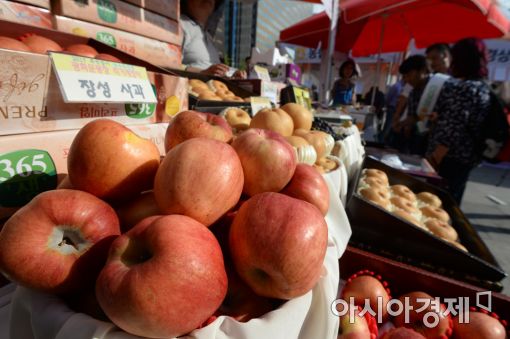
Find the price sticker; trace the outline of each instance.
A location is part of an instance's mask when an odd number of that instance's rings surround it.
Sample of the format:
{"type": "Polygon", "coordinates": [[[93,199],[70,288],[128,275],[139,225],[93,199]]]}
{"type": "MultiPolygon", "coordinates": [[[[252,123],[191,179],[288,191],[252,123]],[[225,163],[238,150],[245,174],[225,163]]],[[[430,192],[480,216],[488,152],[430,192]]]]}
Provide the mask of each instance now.
{"type": "Polygon", "coordinates": [[[41,192],[57,188],[57,175],[54,162],[47,151],[32,149],[12,152],[0,155],[0,207],[19,207],[24,205],[41,192]]]}
{"type": "Polygon", "coordinates": [[[143,103],[152,104],[157,103],[157,100],[148,77],[146,69],[142,67],[71,55],[58,53],[50,53],[52,62],[60,87],[64,102],[69,103],[77,102],[84,103],[88,102],[99,103],[143,103]]]}
{"type": "Polygon", "coordinates": [[[271,109],[272,107],[271,101],[269,98],[263,97],[250,97],[250,102],[252,111],[252,115],[254,116],[261,110],[267,108],[271,109]]]}

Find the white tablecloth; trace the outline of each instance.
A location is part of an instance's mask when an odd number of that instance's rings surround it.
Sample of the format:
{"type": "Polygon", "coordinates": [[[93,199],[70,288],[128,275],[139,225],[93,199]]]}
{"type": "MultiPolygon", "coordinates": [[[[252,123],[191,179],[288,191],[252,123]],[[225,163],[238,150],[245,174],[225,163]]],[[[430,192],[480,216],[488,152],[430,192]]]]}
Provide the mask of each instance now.
{"type": "MultiPolygon", "coordinates": [[[[325,272],[314,289],[305,295],[287,302],[278,309],[268,313],[260,318],[244,323],[240,323],[228,317],[220,317],[206,327],[193,332],[185,338],[234,338],[238,339],[258,338],[285,339],[336,338],[339,326],[338,318],[330,311],[330,305],[337,297],[339,282],[339,271],[338,260],[345,250],[351,234],[351,229],[337,190],[335,188],[331,177],[325,176],[330,192],[330,208],[326,218],[329,232],[327,253],[324,262],[325,272]]],[[[10,310],[9,326],[1,326],[10,328],[11,339],[130,339],[138,337],[127,334],[110,323],[102,322],[80,313],[75,313],[55,296],[39,293],[19,286],[12,295],[12,301],[6,309],[10,310]]],[[[5,324],[6,317],[0,313],[2,318],[0,324],[5,324]]]]}

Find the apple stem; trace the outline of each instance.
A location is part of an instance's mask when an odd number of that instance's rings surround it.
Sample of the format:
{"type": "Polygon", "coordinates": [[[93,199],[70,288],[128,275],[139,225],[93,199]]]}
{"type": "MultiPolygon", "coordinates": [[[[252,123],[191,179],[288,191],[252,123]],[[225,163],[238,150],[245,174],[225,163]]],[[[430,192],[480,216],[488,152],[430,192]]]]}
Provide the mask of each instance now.
{"type": "Polygon", "coordinates": [[[61,247],[67,245],[69,245],[73,246],[77,251],[78,249],[78,248],[76,244],[69,238],[67,237],[63,237],[62,241],[57,245],[61,247]]]}

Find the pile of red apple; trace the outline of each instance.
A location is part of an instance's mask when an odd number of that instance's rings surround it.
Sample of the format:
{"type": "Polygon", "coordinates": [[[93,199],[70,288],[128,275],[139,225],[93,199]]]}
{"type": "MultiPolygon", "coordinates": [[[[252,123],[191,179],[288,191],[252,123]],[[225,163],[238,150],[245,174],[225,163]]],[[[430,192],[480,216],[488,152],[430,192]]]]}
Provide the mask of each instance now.
{"type": "Polygon", "coordinates": [[[116,57],[109,54],[99,53],[97,50],[90,46],[85,44],[72,44],[64,48],[54,41],[53,40],[43,36],[31,33],[27,33],[15,39],[8,37],[0,36],[0,48],[3,48],[11,50],[36,53],[41,54],[46,54],[51,51],[54,52],[65,52],[74,55],[121,63],[121,60],[116,57]]]}
{"type": "Polygon", "coordinates": [[[58,189],[40,194],[8,220],[0,233],[0,270],[10,279],[25,287],[59,295],[77,310],[99,317],[104,316],[125,331],[139,336],[156,338],[180,336],[207,324],[222,314],[242,321],[261,316],[289,300],[305,294],[316,285],[322,273],[327,244],[328,230],[324,217],[329,207],[329,192],[323,177],[311,166],[297,163],[293,147],[277,132],[251,128],[233,139],[232,131],[223,118],[211,114],[186,111],[169,124],[165,140],[167,155],[161,160],[157,147],[151,141],[140,138],[126,127],[110,120],[102,119],[89,123],[79,131],[70,148],[67,179],[58,189]]]}
{"type": "MultiPolygon", "coordinates": [[[[359,272],[348,279],[341,293],[341,298],[348,303],[352,297],[355,309],[351,313],[338,310],[344,315],[340,316],[340,326],[339,339],[373,339],[377,338],[388,339],[445,339],[449,338],[460,339],[504,339],[508,338],[505,327],[507,322],[498,320],[497,315],[473,308],[469,309],[469,322],[461,321],[458,313],[452,317],[443,304],[437,305],[439,309],[435,308],[434,297],[422,291],[414,291],[401,295],[398,299],[401,305],[406,305],[406,298],[408,298],[410,307],[407,321],[404,310],[392,318],[388,313],[387,308],[391,298],[387,283],[382,281],[380,276],[376,275],[372,272],[366,270],[359,272]],[[394,328],[379,333],[377,318],[382,319],[381,327],[391,320],[394,328]],[[377,315],[373,317],[369,312],[363,312],[366,299],[371,309],[377,315]],[[438,320],[437,326],[432,327],[426,325],[433,323],[435,316],[438,320]],[[350,314],[354,314],[354,319],[350,319],[350,314]],[[431,300],[430,304],[424,301],[431,300]],[[378,314],[379,310],[383,314],[378,314]]],[[[393,304],[390,309],[395,311],[399,308],[393,304]]],[[[462,319],[466,319],[464,314],[462,319]]]]}

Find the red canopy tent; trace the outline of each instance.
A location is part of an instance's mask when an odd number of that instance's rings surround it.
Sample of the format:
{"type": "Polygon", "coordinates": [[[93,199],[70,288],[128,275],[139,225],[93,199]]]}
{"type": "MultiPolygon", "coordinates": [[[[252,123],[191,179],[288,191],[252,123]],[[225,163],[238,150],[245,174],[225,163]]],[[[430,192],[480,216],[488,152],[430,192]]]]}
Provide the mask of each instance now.
{"type": "MultiPolygon", "coordinates": [[[[342,0],[340,4],[341,12],[335,42],[335,50],[343,52],[351,51],[356,56],[374,54],[378,52],[395,52],[405,50],[413,37],[418,48],[422,48],[437,42],[452,42],[468,36],[475,36],[481,38],[490,38],[501,37],[510,30],[510,23],[493,0],[342,0]],[[385,33],[380,47],[382,32],[385,33]]],[[[280,41],[315,48],[321,41],[323,48],[327,48],[330,23],[329,17],[324,12],[306,19],[280,32],[280,41]]]]}

